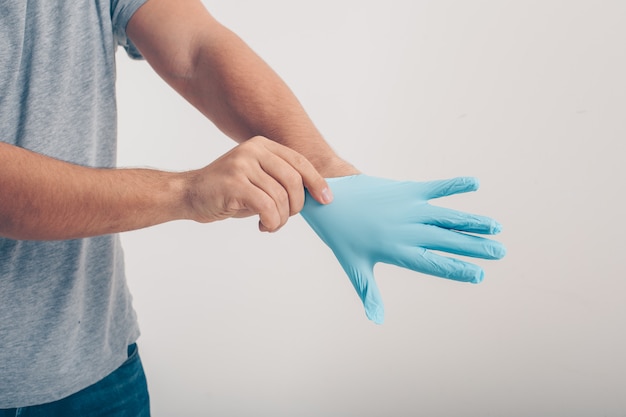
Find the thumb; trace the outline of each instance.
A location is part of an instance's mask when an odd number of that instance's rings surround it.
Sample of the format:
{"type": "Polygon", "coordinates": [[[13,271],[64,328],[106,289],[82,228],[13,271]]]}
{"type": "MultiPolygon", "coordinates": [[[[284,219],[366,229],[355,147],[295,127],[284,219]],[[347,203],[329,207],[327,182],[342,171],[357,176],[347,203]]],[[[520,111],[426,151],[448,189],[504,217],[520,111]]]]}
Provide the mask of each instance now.
{"type": "Polygon", "coordinates": [[[373,269],[373,265],[369,265],[366,261],[355,264],[344,264],[342,261],[342,266],[345,271],[362,301],[365,310],[366,316],[376,324],[383,324],[384,320],[384,306],[380,292],[374,278],[373,269]]]}

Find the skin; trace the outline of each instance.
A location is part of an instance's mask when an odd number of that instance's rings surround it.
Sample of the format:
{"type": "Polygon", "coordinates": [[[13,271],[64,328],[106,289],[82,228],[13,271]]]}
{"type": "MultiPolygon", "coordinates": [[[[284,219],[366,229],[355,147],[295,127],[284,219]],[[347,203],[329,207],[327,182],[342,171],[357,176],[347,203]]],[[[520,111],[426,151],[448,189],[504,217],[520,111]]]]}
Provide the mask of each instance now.
{"type": "Polygon", "coordinates": [[[174,220],[189,219],[204,223],[235,217],[259,216],[259,230],[273,232],[279,230],[290,217],[303,209],[305,187],[318,202],[325,204],[332,202],[332,196],[324,178],[355,174],[358,170],[337,156],[325,141],[291,91],[272,69],[237,36],[214,19],[198,0],[150,0],[133,15],[126,32],[150,64],[162,78],[239,145],[202,169],[178,173],[144,169],[100,169],[78,166],[37,154],[15,146],[0,142],[0,236],[25,240],[53,240],[79,238],[138,229],[174,220]]]}

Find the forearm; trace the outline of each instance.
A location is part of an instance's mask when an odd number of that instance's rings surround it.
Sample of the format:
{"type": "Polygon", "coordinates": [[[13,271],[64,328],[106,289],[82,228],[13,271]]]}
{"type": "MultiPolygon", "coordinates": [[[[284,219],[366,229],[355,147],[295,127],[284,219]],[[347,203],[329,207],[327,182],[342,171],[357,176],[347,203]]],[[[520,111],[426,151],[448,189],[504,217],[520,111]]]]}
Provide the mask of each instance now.
{"type": "Polygon", "coordinates": [[[330,163],[337,163],[338,159],[312,122],[295,96],[281,78],[236,35],[224,27],[220,27],[198,41],[195,54],[195,63],[190,78],[180,85],[179,91],[193,104],[205,114],[217,123],[220,128],[239,142],[256,135],[262,135],[289,147],[304,155],[319,169],[330,163]]]}
{"type": "Polygon", "coordinates": [[[177,174],[151,170],[131,169],[96,169],[74,165],[40,155],[17,147],[0,142],[0,236],[16,239],[31,240],[55,240],[88,237],[137,229],[185,217],[185,188],[182,174],[177,174]]]}
{"type": "Polygon", "coordinates": [[[152,0],[139,10],[127,30],[146,58],[161,76],[192,104],[210,119],[223,131],[239,143],[257,135],[266,137],[291,148],[303,155],[326,177],[356,173],[356,169],[337,156],[324,139],[292,92],[277,74],[235,34],[213,19],[199,2],[189,1],[175,9],[181,14],[169,24],[182,26],[167,32],[167,37],[176,32],[176,40],[159,40],[159,32],[154,33],[155,22],[167,21],[165,14],[171,14],[171,9],[166,0],[152,0]]]}
{"type": "Polygon", "coordinates": [[[209,37],[198,46],[196,62],[192,75],[180,88],[180,93],[205,114],[217,123],[222,130],[239,142],[256,135],[264,136],[291,148],[303,155],[326,177],[355,173],[355,169],[338,157],[324,139],[292,92],[277,74],[233,33],[223,28],[219,37],[209,37]],[[214,42],[219,42],[223,47],[215,48],[214,42]]]}

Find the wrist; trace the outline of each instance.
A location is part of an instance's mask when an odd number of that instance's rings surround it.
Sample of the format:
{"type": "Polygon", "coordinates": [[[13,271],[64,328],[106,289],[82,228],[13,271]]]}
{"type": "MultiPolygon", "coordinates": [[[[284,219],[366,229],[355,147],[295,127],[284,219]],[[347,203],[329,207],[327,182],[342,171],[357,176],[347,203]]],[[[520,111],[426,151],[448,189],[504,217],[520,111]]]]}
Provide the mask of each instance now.
{"type": "Polygon", "coordinates": [[[188,171],[172,174],[168,182],[168,191],[169,196],[168,201],[168,206],[170,210],[171,216],[174,219],[195,220],[196,218],[194,210],[194,201],[196,198],[193,191],[196,180],[195,171],[188,171]]]}
{"type": "Polygon", "coordinates": [[[315,167],[321,175],[325,178],[330,178],[347,176],[352,175],[360,174],[359,170],[351,164],[337,157],[320,160],[316,163],[313,163],[315,167]]]}

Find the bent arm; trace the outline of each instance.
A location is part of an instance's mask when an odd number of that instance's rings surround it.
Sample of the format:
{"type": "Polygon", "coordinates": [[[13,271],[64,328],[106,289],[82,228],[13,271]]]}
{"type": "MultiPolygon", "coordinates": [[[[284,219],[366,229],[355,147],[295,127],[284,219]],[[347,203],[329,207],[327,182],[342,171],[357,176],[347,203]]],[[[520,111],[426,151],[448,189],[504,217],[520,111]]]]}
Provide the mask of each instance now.
{"type": "Polygon", "coordinates": [[[128,24],[127,33],[150,64],[162,78],[229,136],[240,143],[256,135],[264,136],[295,150],[306,157],[324,177],[330,177],[354,174],[358,171],[335,154],[314,125],[297,99],[280,77],[235,34],[215,20],[198,0],[150,0],[137,11],[128,24]]]}
{"type": "Polygon", "coordinates": [[[148,61],[165,80],[225,132],[242,145],[203,169],[179,174],[152,170],[126,169],[99,169],[76,166],[0,142],[0,236],[17,239],[48,240],[78,238],[137,229],[177,219],[187,218],[202,222],[260,214],[261,230],[274,231],[280,228],[290,216],[300,211],[304,200],[302,182],[319,202],[329,202],[328,189],[320,174],[327,177],[348,175],[358,172],[352,166],[339,158],[324,140],[288,87],[240,38],[213,19],[199,0],[150,0],[135,13],[126,30],[148,61]]]}

